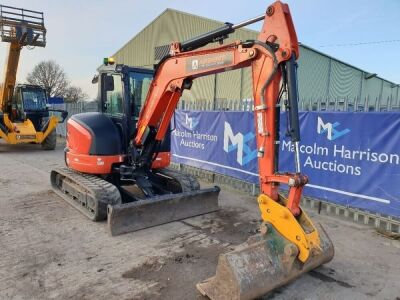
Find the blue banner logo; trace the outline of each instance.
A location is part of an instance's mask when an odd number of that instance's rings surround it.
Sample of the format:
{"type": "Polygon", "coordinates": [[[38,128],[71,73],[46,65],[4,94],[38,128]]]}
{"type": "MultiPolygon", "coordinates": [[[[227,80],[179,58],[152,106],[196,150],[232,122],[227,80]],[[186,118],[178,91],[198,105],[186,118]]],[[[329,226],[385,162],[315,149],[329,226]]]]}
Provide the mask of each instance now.
{"type": "Polygon", "coordinates": [[[189,116],[186,112],[185,117],[185,123],[187,127],[191,130],[194,130],[198,124],[199,123],[198,118],[193,117],[189,117],[189,116]]]}
{"type": "Polygon", "coordinates": [[[317,133],[322,134],[327,133],[327,139],[332,141],[337,139],[342,136],[350,132],[350,129],[346,128],[346,129],[340,131],[335,129],[341,124],[339,122],[331,123],[330,122],[324,123],[321,117],[319,116],[318,115],[317,129],[317,133]]]}
{"type": "Polygon", "coordinates": [[[232,130],[231,126],[228,122],[224,122],[224,144],[223,148],[226,153],[229,153],[236,150],[237,158],[237,162],[242,166],[246,165],[251,161],[256,158],[257,154],[257,150],[251,150],[249,143],[254,140],[255,136],[254,132],[249,132],[244,135],[240,132],[235,135],[232,130]]]}

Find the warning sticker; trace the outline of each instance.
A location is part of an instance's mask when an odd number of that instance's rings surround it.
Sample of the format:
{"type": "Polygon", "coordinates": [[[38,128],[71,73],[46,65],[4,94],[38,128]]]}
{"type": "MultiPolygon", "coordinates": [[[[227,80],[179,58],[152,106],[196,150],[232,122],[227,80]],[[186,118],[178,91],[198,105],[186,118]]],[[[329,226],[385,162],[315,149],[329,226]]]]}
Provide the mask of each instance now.
{"type": "Polygon", "coordinates": [[[213,69],[226,66],[232,64],[233,62],[233,53],[224,53],[222,54],[212,54],[197,56],[191,58],[186,61],[186,71],[190,72],[193,71],[200,71],[204,70],[213,69]]]}

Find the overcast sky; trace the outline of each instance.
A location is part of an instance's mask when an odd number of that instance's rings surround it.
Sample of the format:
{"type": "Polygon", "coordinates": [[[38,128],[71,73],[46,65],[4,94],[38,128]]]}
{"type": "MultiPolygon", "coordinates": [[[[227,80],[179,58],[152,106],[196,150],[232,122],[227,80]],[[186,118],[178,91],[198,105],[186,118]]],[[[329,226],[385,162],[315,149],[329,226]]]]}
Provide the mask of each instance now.
{"type": "MultiPolygon", "coordinates": [[[[155,0],[137,1],[70,0],[66,1],[46,0],[3,0],[2,4],[45,12],[45,24],[47,28],[47,47],[31,50],[23,49],[18,78],[19,82],[24,82],[27,74],[38,61],[51,59],[56,60],[65,70],[73,84],[80,86],[93,98],[96,94],[96,88],[90,83],[96,69],[102,62],[102,58],[111,55],[167,8],[172,8],[224,22],[236,23],[263,13],[270,1],[251,0],[247,1],[216,0],[205,0],[197,1],[179,0],[159,1],[155,0]]],[[[400,0],[355,0],[351,1],[343,0],[288,0],[298,36],[300,42],[367,71],[394,82],[400,83],[400,0]],[[385,42],[356,45],[349,44],[380,41],[385,42]]],[[[0,60],[4,60],[6,49],[5,43],[1,43],[0,60]]],[[[261,23],[256,23],[249,28],[256,30],[261,27],[261,23]]]]}

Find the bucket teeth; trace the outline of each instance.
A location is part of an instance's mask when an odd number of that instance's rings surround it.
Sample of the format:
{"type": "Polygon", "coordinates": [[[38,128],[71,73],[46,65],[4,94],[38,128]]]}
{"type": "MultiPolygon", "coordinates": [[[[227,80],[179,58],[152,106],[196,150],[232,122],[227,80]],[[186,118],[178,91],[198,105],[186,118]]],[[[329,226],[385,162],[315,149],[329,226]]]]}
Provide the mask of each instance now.
{"type": "Polygon", "coordinates": [[[233,251],[220,255],[216,273],[216,275],[202,282],[197,284],[197,288],[203,295],[208,297],[213,300],[233,300],[252,299],[260,297],[277,288],[290,282],[302,274],[330,261],[333,257],[334,252],[332,243],[320,224],[316,226],[319,230],[321,242],[321,251],[314,251],[304,264],[297,259],[298,250],[295,245],[280,235],[271,225],[267,224],[268,228],[268,234],[258,234],[249,238],[248,241],[240,245],[233,251]]]}

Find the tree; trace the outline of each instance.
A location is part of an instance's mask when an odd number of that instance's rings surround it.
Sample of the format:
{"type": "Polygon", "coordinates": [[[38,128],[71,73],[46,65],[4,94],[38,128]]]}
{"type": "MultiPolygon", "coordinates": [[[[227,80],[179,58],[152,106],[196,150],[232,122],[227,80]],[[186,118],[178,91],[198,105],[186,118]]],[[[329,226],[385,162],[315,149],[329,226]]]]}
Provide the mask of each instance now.
{"type": "Polygon", "coordinates": [[[88,98],[88,96],[80,87],[72,86],[69,81],[68,77],[61,66],[53,60],[43,61],[36,65],[31,72],[27,75],[27,79],[28,83],[40,86],[45,89],[48,97],[63,97],[66,102],[77,102],[80,100],[84,100],[88,98]]]}
{"type": "Polygon", "coordinates": [[[67,102],[75,102],[75,103],[79,101],[85,100],[89,97],[88,96],[80,87],[73,86],[69,86],[66,90],[64,94],[64,101],[67,102]]]}
{"type": "Polygon", "coordinates": [[[45,89],[48,97],[63,97],[67,90],[69,86],[69,81],[67,76],[62,67],[53,60],[43,61],[36,65],[31,72],[27,75],[27,79],[28,83],[40,86],[45,89]]]}

